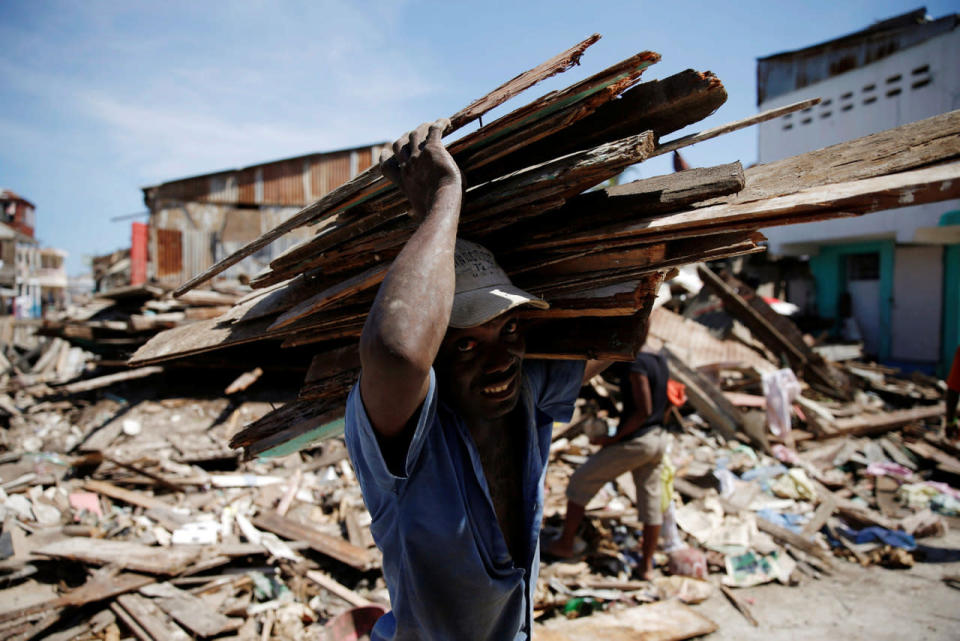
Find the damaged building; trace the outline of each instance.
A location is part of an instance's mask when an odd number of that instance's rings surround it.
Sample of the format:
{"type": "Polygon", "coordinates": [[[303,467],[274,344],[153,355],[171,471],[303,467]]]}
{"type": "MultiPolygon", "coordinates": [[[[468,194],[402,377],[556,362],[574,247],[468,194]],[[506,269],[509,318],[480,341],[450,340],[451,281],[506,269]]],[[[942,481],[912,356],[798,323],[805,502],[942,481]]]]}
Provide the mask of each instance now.
{"type": "MultiPolygon", "coordinates": [[[[886,363],[943,374],[960,339],[960,201],[954,200],[883,211],[866,218],[846,218],[765,230],[772,256],[809,257],[810,279],[795,279],[788,288],[789,300],[825,318],[837,319],[835,330],[850,339],[863,341],[865,352],[886,363]]],[[[955,13],[933,20],[921,9],[875,24],[861,31],[805,48],[764,57],[758,60],[758,108],[763,111],[811,98],[822,98],[819,104],[759,125],[758,162],[766,163],[945,113],[960,107],[960,15],[955,13]]],[[[903,145],[903,141],[890,141],[890,145],[903,145]]]]}
{"type": "MultiPolygon", "coordinates": [[[[149,219],[146,225],[135,223],[132,237],[131,256],[131,284],[147,280],[175,286],[196,275],[290,217],[304,207],[356,176],[379,160],[381,143],[334,151],[311,154],[175,180],[143,188],[144,201],[149,211],[149,219]]],[[[304,229],[249,257],[226,272],[225,277],[244,281],[258,273],[289,246],[311,235],[314,230],[304,229]]]]}

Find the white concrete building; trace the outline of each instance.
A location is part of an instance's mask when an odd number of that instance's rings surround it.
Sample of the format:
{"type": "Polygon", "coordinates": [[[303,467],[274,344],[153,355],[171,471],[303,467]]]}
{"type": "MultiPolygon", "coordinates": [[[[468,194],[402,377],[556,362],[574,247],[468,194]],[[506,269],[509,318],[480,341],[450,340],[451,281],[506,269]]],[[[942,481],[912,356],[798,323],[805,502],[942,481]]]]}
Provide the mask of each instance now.
{"type": "MultiPolygon", "coordinates": [[[[815,282],[817,310],[821,316],[840,319],[849,310],[861,332],[866,351],[882,361],[929,370],[946,368],[960,337],[960,201],[950,201],[849,218],[765,230],[772,256],[808,256],[815,282]]],[[[761,111],[815,97],[823,98],[819,105],[759,125],[758,161],[765,163],[857,138],[960,108],[960,15],[952,14],[932,21],[922,9],[875,24],[865,30],[800,50],[777,54],[758,60],[758,104],[761,111]]]]}

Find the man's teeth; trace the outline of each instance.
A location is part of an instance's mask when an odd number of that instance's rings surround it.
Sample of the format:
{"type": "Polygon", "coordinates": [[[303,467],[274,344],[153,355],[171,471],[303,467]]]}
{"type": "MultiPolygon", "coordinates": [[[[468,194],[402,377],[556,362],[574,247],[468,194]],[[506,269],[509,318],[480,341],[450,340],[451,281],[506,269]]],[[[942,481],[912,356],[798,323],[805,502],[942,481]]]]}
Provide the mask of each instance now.
{"type": "Polygon", "coordinates": [[[508,382],[501,385],[491,386],[484,388],[484,393],[489,394],[496,394],[505,391],[509,388],[510,383],[508,382]]]}

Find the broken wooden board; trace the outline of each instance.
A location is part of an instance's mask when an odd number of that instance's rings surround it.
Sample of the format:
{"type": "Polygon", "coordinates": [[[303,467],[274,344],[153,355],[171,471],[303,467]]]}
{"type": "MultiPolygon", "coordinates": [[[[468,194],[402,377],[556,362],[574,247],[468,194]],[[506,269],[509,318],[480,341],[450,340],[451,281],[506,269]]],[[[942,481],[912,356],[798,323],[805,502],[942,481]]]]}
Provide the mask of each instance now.
{"type": "Polygon", "coordinates": [[[945,409],[944,404],[940,404],[873,414],[864,413],[853,417],[837,419],[834,423],[835,432],[816,438],[831,438],[843,436],[876,436],[902,427],[909,424],[943,416],[945,409]]]}
{"type": "Polygon", "coordinates": [[[94,378],[73,383],[54,388],[54,393],[66,395],[77,394],[90,391],[125,381],[140,379],[163,372],[163,367],[153,366],[151,367],[143,367],[94,378]]]}
{"type": "Polygon", "coordinates": [[[325,589],[339,597],[354,607],[366,607],[374,604],[371,601],[344,586],[326,574],[318,571],[309,570],[305,573],[307,577],[325,589]]]}
{"type": "Polygon", "coordinates": [[[277,514],[271,511],[263,511],[251,521],[257,527],[274,533],[291,540],[307,542],[313,550],[325,555],[336,559],[350,566],[364,571],[374,567],[374,560],[367,550],[355,546],[343,539],[325,534],[314,528],[277,514]]]}
{"type": "Polygon", "coordinates": [[[764,345],[770,352],[780,357],[786,357],[790,365],[802,378],[822,392],[846,400],[851,400],[850,382],[839,371],[832,368],[803,341],[801,334],[790,320],[776,313],[750,288],[735,279],[730,283],[726,282],[703,264],[697,270],[705,285],[721,299],[727,312],[746,326],[764,345]]]}
{"type": "Polygon", "coordinates": [[[162,575],[180,574],[200,558],[203,552],[202,548],[188,547],[179,547],[163,548],[131,542],[79,537],[74,537],[46,545],[34,551],[35,554],[79,561],[96,565],[113,564],[119,568],[162,575]]]}
{"type": "Polygon", "coordinates": [[[156,583],[140,588],[140,594],[151,597],[154,604],[197,637],[209,637],[238,629],[243,623],[243,619],[227,617],[212,609],[201,599],[168,583],[156,583]]]}
{"type": "Polygon", "coordinates": [[[84,483],[85,489],[137,506],[147,509],[160,509],[169,510],[175,506],[168,502],[150,495],[125,489],[104,481],[89,480],[84,483]]]}
{"type": "Polygon", "coordinates": [[[680,641],[712,633],[718,629],[717,624],[678,600],[673,599],[626,609],[610,614],[598,614],[571,620],[556,617],[545,624],[535,624],[533,637],[539,641],[593,641],[600,639],[607,641],[680,641]]]}
{"type": "Polygon", "coordinates": [[[192,638],[154,603],[149,599],[137,594],[126,594],[117,598],[116,602],[110,607],[119,606],[114,612],[128,623],[131,618],[137,625],[131,626],[134,633],[143,641],[188,641],[192,638]],[[122,609],[123,613],[117,610],[122,609]]]}

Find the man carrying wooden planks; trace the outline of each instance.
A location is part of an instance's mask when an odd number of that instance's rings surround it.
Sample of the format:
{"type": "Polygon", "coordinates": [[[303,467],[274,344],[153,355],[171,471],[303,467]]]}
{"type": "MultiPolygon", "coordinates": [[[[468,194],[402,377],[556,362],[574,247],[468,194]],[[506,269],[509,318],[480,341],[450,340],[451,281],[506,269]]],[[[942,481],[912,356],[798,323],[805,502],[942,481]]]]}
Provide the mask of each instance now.
{"type": "Polygon", "coordinates": [[[425,124],[393,144],[394,155],[381,163],[382,170],[405,194],[420,225],[389,268],[369,313],[360,342],[362,373],[347,402],[345,431],[348,448],[372,520],[371,531],[383,555],[383,570],[394,609],[378,621],[371,639],[512,639],[529,639],[537,575],[544,478],[553,420],[568,421],[586,370],[598,372],[603,364],[578,361],[524,361],[524,333],[514,310],[523,305],[546,307],[547,303],[513,286],[486,248],[456,238],[462,195],[461,172],[440,141],[446,121],[425,124]]]}

